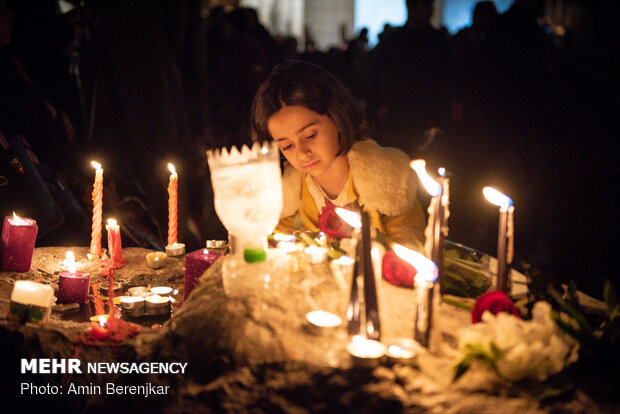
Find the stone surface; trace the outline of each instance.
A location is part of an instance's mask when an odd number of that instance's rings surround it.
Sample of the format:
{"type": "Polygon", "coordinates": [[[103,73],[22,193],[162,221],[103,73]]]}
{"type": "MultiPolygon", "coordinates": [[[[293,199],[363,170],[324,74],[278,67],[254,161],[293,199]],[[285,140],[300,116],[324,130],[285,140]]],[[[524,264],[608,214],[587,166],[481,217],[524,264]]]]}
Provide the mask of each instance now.
{"type": "MultiPolygon", "coordinates": [[[[487,371],[477,370],[467,373],[455,384],[451,383],[455,338],[458,329],[470,323],[469,312],[445,304],[441,306],[438,323],[444,340],[438,356],[423,352],[413,365],[383,365],[371,370],[352,369],[345,347],[348,340],[345,326],[326,336],[315,336],[307,330],[304,317],[307,311],[322,309],[338,314],[343,320],[349,293],[339,288],[326,265],[314,265],[303,272],[288,274],[276,265],[237,268],[236,278],[223,278],[231,268],[222,258],[207,271],[185,303],[161,329],[145,328],[141,334],[118,346],[85,345],[77,348],[73,339],[90,325],[63,320],[56,316],[45,327],[22,326],[0,319],[0,342],[4,347],[0,364],[7,372],[1,385],[6,394],[26,407],[42,409],[61,408],[70,412],[112,412],[133,410],[169,412],[361,412],[536,413],[552,409],[562,412],[610,412],[613,407],[594,402],[585,395],[548,405],[502,382],[487,371]],[[74,355],[85,362],[177,361],[189,363],[186,375],[111,374],[19,375],[19,358],[67,358],[74,355]],[[148,383],[171,386],[167,396],[90,395],[41,397],[20,397],[19,386],[24,382],[58,385],[138,385],[148,383]]],[[[168,266],[160,270],[149,269],[144,263],[145,249],[125,249],[127,265],[114,273],[124,287],[159,284],[183,288],[183,258],[170,258],[168,266]]],[[[412,336],[413,291],[383,283],[380,287],[380,307],[383,338],[412,336]]],[[[35,249],[32,270],[27,273],[0,272],[0,315],[4,315],[14,279],[29,279],[55,283],[66,248],[35,249]]],[[[95,283],[100,272],[94,263],[83,262],[84,271],[91,271],[95,283]]],[[[85,256],[86,248],[72,248],[78,259],[85,256]]]]}

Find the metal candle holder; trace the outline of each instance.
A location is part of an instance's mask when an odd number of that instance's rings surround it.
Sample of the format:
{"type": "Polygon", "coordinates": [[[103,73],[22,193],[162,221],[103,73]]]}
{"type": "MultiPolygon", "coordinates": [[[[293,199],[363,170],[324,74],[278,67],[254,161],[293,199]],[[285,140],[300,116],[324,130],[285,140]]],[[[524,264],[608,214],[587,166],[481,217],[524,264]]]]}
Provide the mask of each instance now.
{"type": "Polygon", "coordinates": [[[371,237],[370,220],[367,212],[361,211],[361,235],[358,230],[358,241],[356,247],[356,258],[351,286],[351,290],[349,304],[347,310],[348,331],[349,335],[359,335],[361,326],[359,289],[358,284],[358,276],[363,276],[363,281],[365,312],[365,334],[368,339],[380,340],[381,335],[376,283],[372,261],[371,252],[371,237]]]}

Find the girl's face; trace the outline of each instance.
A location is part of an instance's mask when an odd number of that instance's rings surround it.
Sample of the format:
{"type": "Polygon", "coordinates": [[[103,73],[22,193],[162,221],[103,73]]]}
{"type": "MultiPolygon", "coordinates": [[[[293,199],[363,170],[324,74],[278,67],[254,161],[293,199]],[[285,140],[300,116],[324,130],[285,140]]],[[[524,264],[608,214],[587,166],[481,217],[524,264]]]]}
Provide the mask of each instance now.
{"type": "Polygon", "coordinates": [[[303,106],[295,105],[283,107],[268,119],[267,126],[270,134],[278,144],[282,153],[293,167],[314,177],[319,177],[328,172],[336,159],[344,156],[336,156],[340,148],[338,127],[332,119],[325,115],[321,115],[303,106]]]}

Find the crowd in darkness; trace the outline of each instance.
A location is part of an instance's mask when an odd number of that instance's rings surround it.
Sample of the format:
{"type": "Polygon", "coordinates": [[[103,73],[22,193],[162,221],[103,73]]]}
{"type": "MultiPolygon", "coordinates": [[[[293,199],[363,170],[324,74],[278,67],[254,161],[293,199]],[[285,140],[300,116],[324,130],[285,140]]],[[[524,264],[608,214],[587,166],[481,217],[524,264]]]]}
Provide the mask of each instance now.
{"type": "MultiPolygon", "coordinates": [[[[575,15],[561,33],[543,22],[544,0],[516,0],[507,12],[499,14],[492,1],[479,1],[473,12],[473,24],[454,35],[429,25],[433,7],[431,0],[407,0],[408,20],[402,27],[386,26],[376,47],[369,49],[366,31],[326,51],[317,49],[308,30],[304,43],[268,32],[253,8],[204,8],[201,0],[83,0],[67,13],[60,13],[57,0],[0,0],[0,130],[15,154],[28,154],[39,175],[27,183],[28,191],[19,190],[21,178],[0,170],[10,181],[0,189],[2,212],[17,205],[32,216],[41,216],[39,244],[88,245],[90,233],[90,188],[93,172],[89,160],[96,159],[105,166],[105,217],[115,215],[123,225],[124,244],[160,248],[165,239],[167,163],[173,161],[181,177],[180,238],[192,249],[201,247],[205,240],[227,236],[215,213],[205,155],[207,149],[248,143],[250,110],[253,94],[275,65],[288,59],[304,59],[330,70],[350,89],[364,113],[370,137],[387,146],[399,147],[412,158],[425,158],[431,167],[446,166],[451,178],[450,238],[494,254],[498,212],[482,199],[481,188],[489,184],[512,196],[516,207],[516,258],[531,263],[559,281],[573,278],[597,295],[603,277],[611,277],[611,222],[617,172],[614,162],[618,96],[615,88],[619,48],[613,41],[614,6],[576,0],[566,1],[575,15]]],[[[420,198],[425,205],[429,198],[421,193],[420,198]]]]}

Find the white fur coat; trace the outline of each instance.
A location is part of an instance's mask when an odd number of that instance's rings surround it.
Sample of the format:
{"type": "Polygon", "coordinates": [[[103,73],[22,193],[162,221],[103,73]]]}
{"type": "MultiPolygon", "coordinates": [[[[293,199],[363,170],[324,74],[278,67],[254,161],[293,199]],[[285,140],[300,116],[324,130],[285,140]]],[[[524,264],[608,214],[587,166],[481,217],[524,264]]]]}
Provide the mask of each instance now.
{"type": "MultiPolygon", "coordinates": [[[[405,153],[395,148],[381,147],[373,140],[367,139],[355,143],[347,155],[355,191],[358,196],[360,204],[370,209],[376,210],[381,214],[389,216],[399,216],[409,211],[416,204],[416,181],[414,173],[409,164],[409,158],[405,153]]],[[[282,179],[283,189],[283,207],[281,218],[293,215],[302,207],[301,196],[302,181],[304,173],[293,168],[289,163],[285,163],[285,167],[282,179]]]]}

